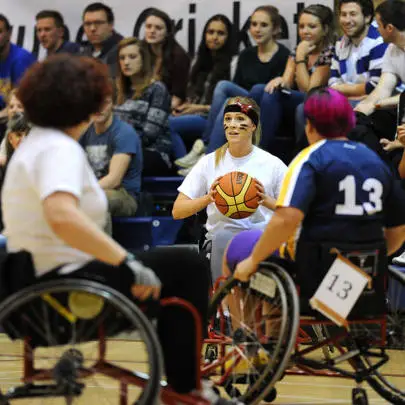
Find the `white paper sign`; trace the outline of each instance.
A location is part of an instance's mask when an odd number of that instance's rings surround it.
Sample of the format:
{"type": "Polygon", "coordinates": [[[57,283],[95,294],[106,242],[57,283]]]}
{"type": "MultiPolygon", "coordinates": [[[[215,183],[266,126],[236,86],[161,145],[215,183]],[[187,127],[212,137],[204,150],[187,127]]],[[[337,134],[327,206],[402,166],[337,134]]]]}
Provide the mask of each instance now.
{"type": "Polygon", "coordinates": [[[310,301],[312,308],[316,309],[333,321],[339,325],[347,325],[346,319],[367,284],[372,279],[368,275],[349,261],[341,256],[338,256],[333,263],[316,292],[310,301]]]}

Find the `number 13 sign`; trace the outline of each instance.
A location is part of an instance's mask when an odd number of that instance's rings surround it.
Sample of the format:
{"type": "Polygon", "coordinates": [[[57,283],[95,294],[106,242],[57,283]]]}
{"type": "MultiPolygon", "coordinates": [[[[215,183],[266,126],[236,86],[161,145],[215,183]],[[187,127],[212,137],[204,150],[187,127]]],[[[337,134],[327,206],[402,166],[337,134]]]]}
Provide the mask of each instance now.
{"type": "Polygon", "coordinates": [[[371,277],[340,254],[337,257],[314,295],[310,300],[310,305],[340,326],[347,326],[348,324],[346,319],[355,304],[359,298],[366,285],[372,281],[371,277]]]}

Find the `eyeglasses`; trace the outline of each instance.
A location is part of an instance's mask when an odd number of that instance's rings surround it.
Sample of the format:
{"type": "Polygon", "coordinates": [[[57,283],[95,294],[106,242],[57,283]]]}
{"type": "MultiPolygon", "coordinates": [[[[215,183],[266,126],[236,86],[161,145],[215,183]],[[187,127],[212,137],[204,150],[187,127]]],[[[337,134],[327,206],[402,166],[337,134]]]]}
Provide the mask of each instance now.
{"type": "Polygon", "coordinates": [[[108,23],[108,21],[98,20],[94,20],[96,21],[87,21],[83,22],[83,26],[87,28],[89,28],[94,25],[95,27],[99,27],[100,26],[108,23]]]}

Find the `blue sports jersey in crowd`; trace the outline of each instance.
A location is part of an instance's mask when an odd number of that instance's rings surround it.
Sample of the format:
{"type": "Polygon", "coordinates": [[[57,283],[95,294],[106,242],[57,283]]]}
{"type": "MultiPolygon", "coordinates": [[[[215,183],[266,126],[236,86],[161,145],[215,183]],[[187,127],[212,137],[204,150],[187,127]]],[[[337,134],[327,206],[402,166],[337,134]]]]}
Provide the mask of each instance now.
{"type": "Polygon", "coordinates": [[[293,239],[287,245],[288,257],[294,258],[297,241],[321,242],[364,243],[383,239],[383,226],[390,227],[405,224],[405,203],[404,192],[384,162],[372,151],[362,144],[346,140],[322,140],[308,147],[297,156],[290,165],[283,184],[277,204],[279,206],[299,208],[305,215],[302,225],[293,239]]]}
{"type": "Polygon", "coordinates": [[[36,61],[35,57],[31,53],[20,47],[14,44],[10,44],[10,50],[6,59],[0,62],[0,109],[4,107],[8,95],[14,87],[16,87],[20,79],[28,67],[36,61]]]}

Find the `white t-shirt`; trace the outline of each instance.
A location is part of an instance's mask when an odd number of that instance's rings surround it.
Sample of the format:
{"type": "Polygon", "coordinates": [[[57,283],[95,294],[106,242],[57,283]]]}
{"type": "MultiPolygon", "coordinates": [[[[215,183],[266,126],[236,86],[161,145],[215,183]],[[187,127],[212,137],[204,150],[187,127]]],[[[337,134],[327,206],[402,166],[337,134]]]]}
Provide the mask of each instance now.
{"type": "MultiPolygon", "coordinates": [[[[178,191],[193,199],[206,195],[215,179],[230,172],[235,171],[244,172],[257,179],[263,184],[266,194],[277,200],[280,191],[283,179],[287,169],[286,165],[278,158],[263,150],[255,146],[251,153],[245,157],[239,158],[233,157],[228,150],[219,165],[215,168],[215,152],[207,155],[200,159],[192,169],[178,189],[178,191]]],[[[208,217],[206,225],[207,233],[206,237],[211,240],[214,234],[218,231],[226,229],[229,230],[241,230],[257,228],[263,230],[274,212],[262,206],[260,206],[250,217],[243,219],[232,219],[225,216],[219,212],[214,203],[207,205],[207,215],[208,217]]]]}
{"type": "Polygon", "coordinates": [[[384,55],[383,62],[382,73],[391,73],[397,76],[405,84],[405,50],[400,48],[394,44],[391,43],[388,47],[384,55]]]}
{"type": "Polygon", "coordinates": [[[13,155],[8,167],[2,192],[3,217],[8,250],[13,252],[23,250],[29,251],[32,255],[37,275],[41,275],[58,266],[65,264],[73,264],[77,266],[68,266],[72,269],[94,258],[89,255],[67,245],[53,233],[44,216],[42,203],[45,198],[58,191],[70,193],[77,197],[85,214],[101,228],[105,225],[107,209],[107,202],[105,194],[98,184],[97,180],[88,162],[84,151],[76,141],[57,129],[49,129],[34,127],[20,145],[13,155]]]}

